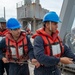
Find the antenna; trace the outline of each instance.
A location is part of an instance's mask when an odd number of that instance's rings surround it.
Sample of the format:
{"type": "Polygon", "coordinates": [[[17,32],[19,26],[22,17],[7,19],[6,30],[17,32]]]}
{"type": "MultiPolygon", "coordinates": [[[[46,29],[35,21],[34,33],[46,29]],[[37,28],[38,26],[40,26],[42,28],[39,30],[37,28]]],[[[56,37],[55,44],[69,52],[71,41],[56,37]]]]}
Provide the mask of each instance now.
{"type": "Polygon", "coordinates": [[[4,9],[4,18],[6,18],[5,11],[5,6],[4,9]]]}

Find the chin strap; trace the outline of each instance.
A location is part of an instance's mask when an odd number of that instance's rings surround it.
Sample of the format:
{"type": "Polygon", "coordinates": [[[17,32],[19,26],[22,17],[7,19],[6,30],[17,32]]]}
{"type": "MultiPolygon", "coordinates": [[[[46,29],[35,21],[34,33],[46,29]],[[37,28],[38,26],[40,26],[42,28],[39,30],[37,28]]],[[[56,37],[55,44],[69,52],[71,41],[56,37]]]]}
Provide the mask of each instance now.
{"type": "Polygon", "coordinates": [[[51,25],[51,21],[50,24],[50,31],[52,31],[51,25]]]}

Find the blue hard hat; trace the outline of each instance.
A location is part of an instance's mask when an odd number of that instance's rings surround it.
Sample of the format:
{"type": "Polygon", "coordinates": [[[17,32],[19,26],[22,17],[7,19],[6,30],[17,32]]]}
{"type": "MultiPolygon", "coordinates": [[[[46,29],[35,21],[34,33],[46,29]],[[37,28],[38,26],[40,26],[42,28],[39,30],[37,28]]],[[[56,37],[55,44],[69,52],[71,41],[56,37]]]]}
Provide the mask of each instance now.
{"type": "Polygon", "coordinates": [[[6,26],[8,29],[12,29],[21,28],[21,25],[18,20],[14,18],[11,18],[7,21],[6,26]]]}
{"type": "Polygon", "coordinates": [[[43,22],[50,21],[57,22],[61,22],[60,19],[56,13],[57,12],[51,11],[53,12],[49,12],[46,14],[45,15],[43,19],[43,22]]]}

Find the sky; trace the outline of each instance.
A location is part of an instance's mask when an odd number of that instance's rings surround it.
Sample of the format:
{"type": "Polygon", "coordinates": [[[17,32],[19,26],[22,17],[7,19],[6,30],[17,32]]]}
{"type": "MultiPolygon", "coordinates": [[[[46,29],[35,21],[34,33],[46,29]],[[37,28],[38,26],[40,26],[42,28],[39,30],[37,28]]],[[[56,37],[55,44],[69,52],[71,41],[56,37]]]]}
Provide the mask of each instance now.
{"type": "MultiPolygon", "coordinates": [[[[17,18],[17,14],[16,3],[20,2],[21,1],[23,0],[0,0],[0,17],[4,17],[4,8],[5,6],[6,19],[7,20],[12,17],[13,17],[17,18]]],[[[40,5],[41,3],[42,8],[48,9],[50,11],[55,11],[59,16],[60,14],[61,9],[63,1],[64,0],[40,0],[40,5]]]]}

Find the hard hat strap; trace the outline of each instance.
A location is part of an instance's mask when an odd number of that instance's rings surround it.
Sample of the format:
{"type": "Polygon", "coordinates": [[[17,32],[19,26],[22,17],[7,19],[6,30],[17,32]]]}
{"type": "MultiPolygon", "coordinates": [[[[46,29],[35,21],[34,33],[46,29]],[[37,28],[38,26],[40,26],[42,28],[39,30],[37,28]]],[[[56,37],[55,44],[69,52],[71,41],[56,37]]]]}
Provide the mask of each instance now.
{"type": "Polygon", "coordinates": [[[1,24],[0,22],[0,26],[1,28],[1,24]]]}
{"type": "Polygon", "coordinates": [[[51,21],[50,24],[50,31],[52,31],[51,25],[51,21]]]}

